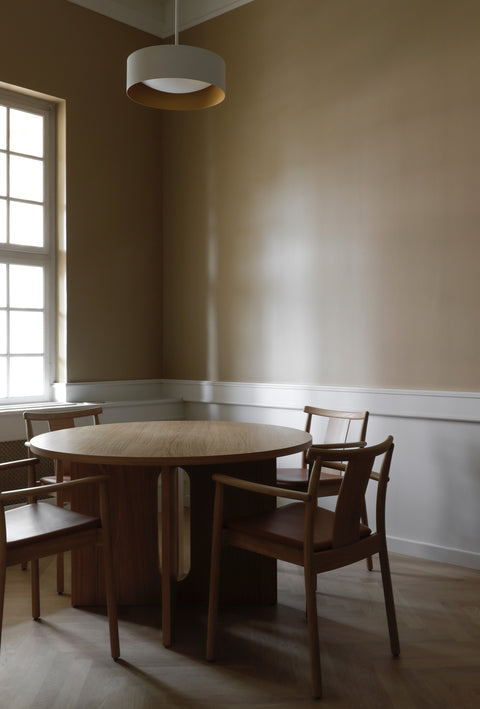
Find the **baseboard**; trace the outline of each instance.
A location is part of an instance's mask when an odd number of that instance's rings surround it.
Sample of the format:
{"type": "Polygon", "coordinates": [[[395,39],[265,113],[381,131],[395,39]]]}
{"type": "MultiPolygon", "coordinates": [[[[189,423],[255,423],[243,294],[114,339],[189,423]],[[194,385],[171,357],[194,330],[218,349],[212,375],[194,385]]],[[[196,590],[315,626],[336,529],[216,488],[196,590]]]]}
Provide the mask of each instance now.
{"type": "Polygon", "coordinates": [[[473,569],[480,570],[480,553],[439,546],[401,538],[388,537],[388,547],[389,551],[408,556],[436,561],[473,569]]]}

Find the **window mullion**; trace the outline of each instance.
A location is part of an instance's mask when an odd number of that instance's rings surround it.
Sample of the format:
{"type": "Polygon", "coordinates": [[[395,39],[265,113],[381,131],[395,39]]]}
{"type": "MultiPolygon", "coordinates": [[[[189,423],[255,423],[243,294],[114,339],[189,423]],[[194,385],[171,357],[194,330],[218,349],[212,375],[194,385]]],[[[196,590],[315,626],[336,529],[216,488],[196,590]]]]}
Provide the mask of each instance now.
{"type": "Polygon", "coordinates": [[[10,398],[10,363],[11,365],[10,356],[10,283],[10,267],[7,263],[6,274],[6,347],[6,383],[7,397],[10,398]]]}
{"type": "Polygon", "coordinates": [[[10,108],[7,106],[6,125],[6,129],[7,133],[6,138],[6,209],[6,243],[10,245],[10,108]]]}

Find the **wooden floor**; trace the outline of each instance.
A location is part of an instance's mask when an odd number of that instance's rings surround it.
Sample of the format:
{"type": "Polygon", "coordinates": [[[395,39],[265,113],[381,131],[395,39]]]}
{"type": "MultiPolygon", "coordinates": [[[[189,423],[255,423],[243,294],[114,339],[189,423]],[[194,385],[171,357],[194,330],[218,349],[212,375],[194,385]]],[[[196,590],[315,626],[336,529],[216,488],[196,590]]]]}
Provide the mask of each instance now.
{"type": "Polygon", "coordinates": [[[247,707],[277,709],[317,706],[354,709],[425,708],[475,709],[480,706],[480,572],[391,554],[391,559],[402,654],[396,661],[390,656],[378,564],[374,573],[367,573],[363,563],[319,577],[318,607],[325,697],[320,703],[310,699],[302,574],[294,567],[282,564],[279,575],[279,602],[276,607],[231,609],[222,612],[218,662],[210,665],[204,661],[206,612],[203,608],[180,611],[176,647],[166,650],[161,643],[160,614],[157,609],[139,609],[121,614],[120,635],[123,659],[116,664],[110,659],[106,619],[102,611],[96,612],[70,608],[68,595],[58,597],[54,591],[54,560],[42,561],[42,622],[35,622],[30,619],[29,574],[18,567],[9,568],[0,671],[0,709],[144,709],[186,707],[208,708],[247,707]]]}

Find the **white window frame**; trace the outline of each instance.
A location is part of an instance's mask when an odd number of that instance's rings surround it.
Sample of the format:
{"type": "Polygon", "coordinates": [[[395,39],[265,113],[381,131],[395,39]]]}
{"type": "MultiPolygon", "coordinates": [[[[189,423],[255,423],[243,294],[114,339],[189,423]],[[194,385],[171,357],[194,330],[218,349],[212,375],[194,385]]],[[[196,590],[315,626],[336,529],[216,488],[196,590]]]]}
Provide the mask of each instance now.
{"type": "Polygon", "coordinates": [[[13,109],[24,110],[44,117],[44,247],[36,247],[0,243],[0,262],[9,264],[40,265],[44,267],[44,389],[42,393],[34,396],[10,397],[0,398],[0,407],[4,408],[10,405],[52,400],[55,370],[56,322],[56,152],[56,103],[0,88],[0,105],[13,109]]]}

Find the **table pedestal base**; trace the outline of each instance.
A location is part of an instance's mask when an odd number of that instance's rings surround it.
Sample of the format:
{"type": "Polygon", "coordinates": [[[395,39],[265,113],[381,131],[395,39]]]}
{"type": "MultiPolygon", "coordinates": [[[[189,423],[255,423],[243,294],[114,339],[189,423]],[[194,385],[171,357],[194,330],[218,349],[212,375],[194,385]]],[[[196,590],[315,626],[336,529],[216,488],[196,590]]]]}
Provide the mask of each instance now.
{"type": "MultiPolygon", "coordinates": [[[[214,486],[211,475],[217,471],[266,483],[275,481],[276,461],[272,459],[255,462],[186,467],[190,482],[191,518],[191,568],[186,578],[177,583],[178,537],[178,512],[176,478],[177,468],[140,467],[71,463],[71,478],[102,474],[111,475],[110,498],[114,560],[119,605],[145,605],[162,603],[162,627],[164,645],[170,645],[173,640],[174,603],[207,603],[208,594],[214,486]],[[163,584],[159,561],[158,532],[158,475],[162,478],[162,556],[163,584]]],[[[223,559],[221,597],[223,603],[251,603],[272,604],[276,602],[276,564],[274,560],[237,549],[230,549],[223,559]]],[[[103,605],[105,601],[100,549],[81,549],[72,551],[72,605],[103,605]]],[[[271,509],[275,502],[274,498],[257,496],[238,490],[230,490],[226,500],[225,514],[240,516],[271,509]]],[[[90,514],[97,514],[96,501],[87,489],[78,489],[72,498],[72,509],[90,514]]]]}

